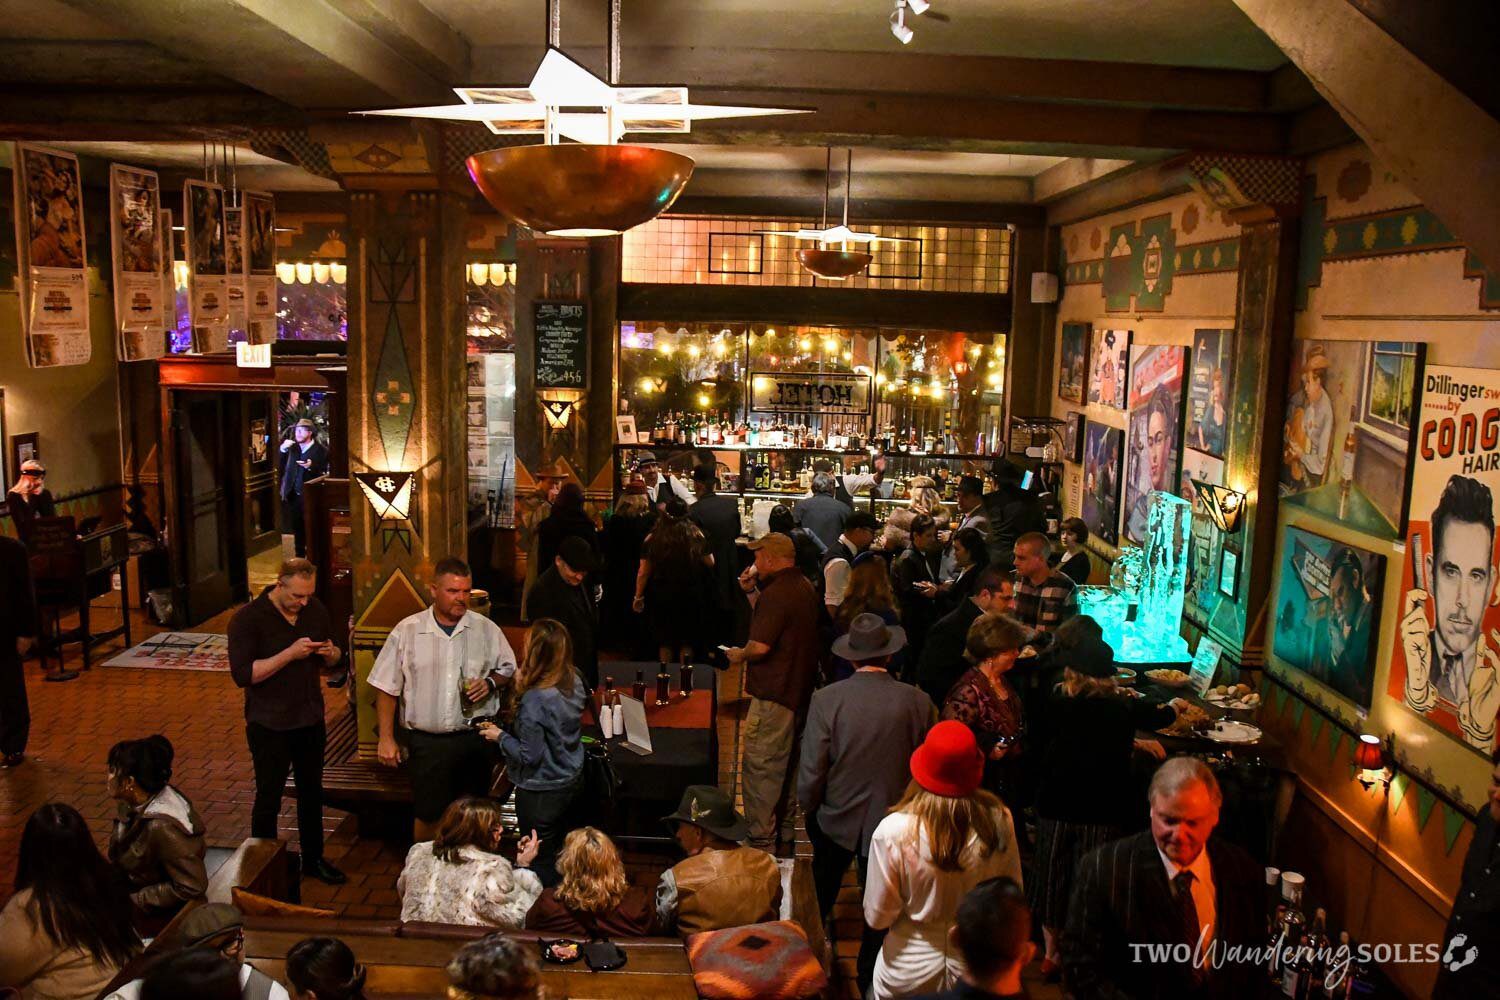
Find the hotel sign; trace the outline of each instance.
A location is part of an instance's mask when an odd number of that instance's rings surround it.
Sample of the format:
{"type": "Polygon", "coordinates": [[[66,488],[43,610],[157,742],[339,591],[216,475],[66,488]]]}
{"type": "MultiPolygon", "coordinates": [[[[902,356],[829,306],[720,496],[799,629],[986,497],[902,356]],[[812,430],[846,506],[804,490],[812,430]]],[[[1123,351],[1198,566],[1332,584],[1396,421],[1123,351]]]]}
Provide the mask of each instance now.
{"type": "Polygon", "coordinates": [[[755,412],[774,412],[843,415],[868,415],[871,411],[873,378],[867,375],[842,373],[798,372],[758,372],[751,375],[751,410],[755,412]]]}

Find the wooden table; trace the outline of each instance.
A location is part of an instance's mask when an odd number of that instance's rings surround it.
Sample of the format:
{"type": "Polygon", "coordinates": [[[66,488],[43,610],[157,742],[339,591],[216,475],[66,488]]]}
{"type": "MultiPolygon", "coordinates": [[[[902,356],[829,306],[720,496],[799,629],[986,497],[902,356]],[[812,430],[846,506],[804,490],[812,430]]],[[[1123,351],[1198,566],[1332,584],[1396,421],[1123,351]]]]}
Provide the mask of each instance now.
{"type": "MultiPolygon", "coordinates": [[[[430,937],[418,936],[407,926],[395,937],[394,925],[371,921],[365,932],[351,927],[356,921],[339,920],[336,927],[320,932],[304,924],[294,929],[277,929],[275,919],[250,919],[245,930],[245,958],[250,964],[279,982],[285,982],[285,955],[294,944],[317,933],[332,934],[347,943],[367,971],[365,994],[372,998],[442,998],[450,982],[444,967],[460,947],[483,934],[483,929],[473,928],[473,939],[457,934],[430,937]]],[[[619,970],[595,974],[581,961],[567,966],[543,965],[543,979],[549,996],[574,1000],[645,1000],[651,998],[692,1000],[697,997],[683,944],[675,939],[642,939],[616,941],[627,954],[627,964],[619,970]]],[[[509,936],[536,945],[537,935],[517,931],[509,936]]]]}

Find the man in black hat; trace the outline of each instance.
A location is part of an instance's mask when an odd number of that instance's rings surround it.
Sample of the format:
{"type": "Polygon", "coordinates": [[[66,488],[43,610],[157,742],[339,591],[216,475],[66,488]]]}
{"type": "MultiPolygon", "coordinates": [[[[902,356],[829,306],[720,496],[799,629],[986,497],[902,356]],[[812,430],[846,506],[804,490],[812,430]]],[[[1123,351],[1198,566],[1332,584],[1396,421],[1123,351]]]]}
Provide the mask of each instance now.
{"type": "Polygon", "coordinates": [[[552,565],[539,576],[528,597],[528,615],[533,622],[545,617],[559,621],[566,628],[572,641],[575,664],[592,688],[599,684],[597,647],[598,613],[593,588],[587,582],[588,575],[598,570],[598,561],[593,549],[584,538],[570,535],[562,539],[552,565]]]}
{"type": "Polygon", "coordinates": [[[771,854],[739,843],[749,835],[746,819],[734,810],[731,798],[716,786],[692,785],[685,790],[677,811],[663,819],[675,825],[674,836],[689,857],[663,873],[655,894],[659,926],[686,935],[703,931],[743,926],[777,919],[782,899],[780,869],[771,854]]]}
{"type": "Polygon", "coordinates": [[[713,464],[701,464],[690,473],[697,500],[689,510],[688,517],[703,533],[709,551],[714,557],[713,577],[718,608],[722,613],[710,627],[709,637],[714,644],[737,641],[743,633],[743,623],[748,620],[748,605],[737,582],[741,568],[739,552],[736,543],[742,529],[740,504],[737,498],[717,494],[718,472],[713,464]]]}
{"type": "MultiPolygon", "coordinates": [[[[816,895],[826,926],[832,927],[830,915],[846,870],[857,857],[860,889],[865,885],[871,838],[876,826],[902,795],[910,778],[909,759],[936,717],[936,709],[927,694],[889,675],[891,658],[907,644],[903,628],[888,625],[877,614],[856,615],[847,634],[833,641],[832,652],[855,665],[854,675],[813,693],[804,734],[797,789],[813,850],[812,866],[816,895]]],[[[868,990],[883,933],[864,928],[857,969],[861,992],[868,990]]]]}
{"type": "Polygon", "coordinates": [[[329,457],[327,448],[316,441],[316,426],[311,419],[302,418],[293,426],[293,436],[283,441],[280,448],[285,457],[280,483],[284,529],[294,536],[295,555],[301,557],[306,555],[306,534],[302,493],[305,482],[328,474],[329,457]]]}
{"type": "MultiPolygon", "coordinates": [[[[223,903],[208,903],[186,912],[177,929],[175,952],[197,949],[210,949],[238,966],[242,1000],[290,1000],[286,988],[244,961],[244,915],[237,907],[223,903]]],[[[105,1000],[135,1000],[139,997],[143,981],[138,979],[128,982],[109,995],[105,1000]]]]}
{"type": "Polygon", "coordinates": [[[635,461],[635,471],[639,473],[646,485],[648,501],[653,509],[660,513],[669,498],[675,495],[685,503],[690,505],[694,503],[695,497],[683,483],[668,473],[663,473],[657,456],[653,452],[645,451],[638,454],[635,461]]]}
{"type": "Polygon", "coordinates": [[[943,579],[955,579],[960,573],[952,548],[952,536],[965,528],[973,527],[983,534],[988,549],[991,533],[991,525],[983,503],[983,480],[975,476],[965,475],[960,478],[957,490],[957,505],[960,515],[957,525],[948,537],[948,544],[942,562],[943,579]]]}

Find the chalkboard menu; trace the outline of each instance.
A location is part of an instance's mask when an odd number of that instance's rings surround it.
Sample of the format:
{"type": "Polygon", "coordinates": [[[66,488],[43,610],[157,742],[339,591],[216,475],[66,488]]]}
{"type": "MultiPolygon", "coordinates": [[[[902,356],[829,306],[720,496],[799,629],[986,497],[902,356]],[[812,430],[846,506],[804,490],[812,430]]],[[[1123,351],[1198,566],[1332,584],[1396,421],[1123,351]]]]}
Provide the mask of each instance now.
{"type": "Polygon", "coordinates": [[[588,336],[585,304],[578,302],[556,302],[540,301],[535,303],[535,388],[540,389],[587,389],[589,380],[588,361],[588,336]]]}

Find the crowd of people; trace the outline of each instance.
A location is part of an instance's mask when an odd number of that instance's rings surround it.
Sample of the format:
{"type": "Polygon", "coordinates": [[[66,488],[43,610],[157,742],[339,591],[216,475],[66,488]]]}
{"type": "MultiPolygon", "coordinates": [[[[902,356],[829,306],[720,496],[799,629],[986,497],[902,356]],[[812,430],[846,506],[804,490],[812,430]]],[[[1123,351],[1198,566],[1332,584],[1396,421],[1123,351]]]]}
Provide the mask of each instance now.
{"type": "MultiPolygon", "coordinates": [[[[1248,997],[1263,980],[1253,964],[1139,964],[1128,947],[1134,943],[1263,944],[1261,872],[1242,850],[1214,836],[1223,797],[1212,769],[1136,734],[1172,723],[1186,704],[1124,697],[1112,651],[1075,599],[1087,528],[1067,520],[1059,555],[1040,531],[998,532],[1029,521],[1024,492],[1005,482],[998,496],[964,480],[951,515],[930,485],[882,524],[844,499],[876,481],[818,471],[809,502],[772,511],[766,534],[742,544],[736,502],[716,496],[714,469],[703,466],[680,483],[648,456],[600,533],[584,509],[581,490],[566,486],[536,528],[541,565],[526,599],[530,626],[519,658],[498,626],[469,607],[471,572],[455,557],[434,565],[429,607],[397,624],[372,667],[380,764],[406,767],[413,789],[413,841],[397,883],[403,921],[473,925],[501,932],[461,948],[449,968],[456,996],[533,997],[541,987],[534,947],[518,946],[515,933],[601,938],[691,934],[776,920],[785,910],[781,865],[802,815],[811,845],[814,894],[826,924],[851,868],[863,902],[857,980],[865,997],[1006,997],[1020,994],[1020,970],[1040,952],[1043,974],[1077,996],[1248,997]],[[586,708],[599,680],[598,654],[637,642],[660,660],[699,660],[716,644],[745,685],[737,790],[693,784],[666,820],[684,857],[648,886],[632,884],[617,844],[593,823],[584,792],[586,708]],[[499,803],[513,793],[519,837],[511,847],[499,803]],[[1146,785],[1140,764],[1160,762],[1146,785]],[[501,762],[509,792],[494,784],[501,762]]],[[[0,914],[0,985],[19,984],[25,997],[92,997],[136,958],[143,942],[206,889],[203,821],[172,782],[172,744],[154,735],[110,749],[106,784],[121,813],[103,854],[72,807],[47,804],[27,821],[15,894],[0,914]]],[[[345,877],[322,857],[323,679],[344,667],[309,561],[290,559],[271,588],[237,613],[229,628],[230,673],[245,692],[246,739],[256,768],[252,835],[273,837],[287,775],[294,772],[304,875],[337,884],[345,877]]],[[[362,997],[363,971],[347,948],[332,938],[302,941],[287,954],[285,987],[244,966],[242,920],[229,906],[198,905],[178,926],[180,941],[114,996],[362,997]]]]}

